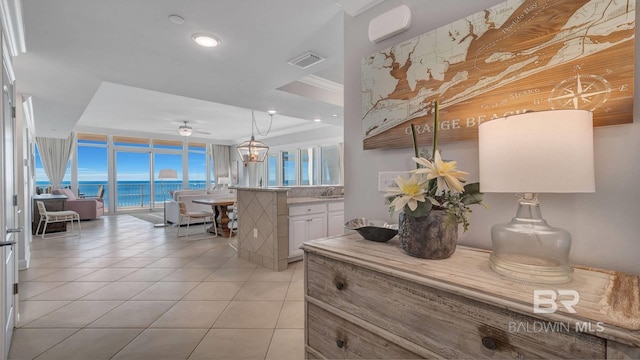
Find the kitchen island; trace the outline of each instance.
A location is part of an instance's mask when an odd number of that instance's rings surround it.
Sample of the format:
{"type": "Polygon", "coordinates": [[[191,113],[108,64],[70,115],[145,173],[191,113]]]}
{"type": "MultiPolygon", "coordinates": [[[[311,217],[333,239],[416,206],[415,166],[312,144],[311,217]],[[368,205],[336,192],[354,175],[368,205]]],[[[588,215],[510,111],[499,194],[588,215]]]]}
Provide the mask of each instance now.
{"type": "Polygon", "coordinates": [[[330,187],[278,188],[252,188],[238,187],[237,191],[238,207],[238,233],[237,237],[238,255],[241,258],[276,271],[286,270],[289,262],[300,260],[303,253],[298,248],[300,244],[307,240],[323,237],[342,230],[343,220],[343,198],[336,194],[321,196],[330,187]]]}

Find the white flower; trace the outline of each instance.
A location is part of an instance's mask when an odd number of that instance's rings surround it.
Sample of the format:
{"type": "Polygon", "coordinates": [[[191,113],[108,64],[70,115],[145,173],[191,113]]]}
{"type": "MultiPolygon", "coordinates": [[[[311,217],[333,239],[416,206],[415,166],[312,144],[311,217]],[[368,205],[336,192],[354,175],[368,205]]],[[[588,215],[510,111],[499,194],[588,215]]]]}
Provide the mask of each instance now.
{"type": "Polygon", "coordinates": [[[435,150],[434,161],[432,162],[424,158],[420,158],[414,157],[413,160],[419,164],[425,167],[414,171],[417,174],[427,174],[427,180],[437,179],[437,188],[439,192],[445,191],[445,185],[451,191],[464,192],[464,188],[462,184],[465,181],[464,176],[469,175],[468,173],[456,170],[457,162],[455,161],[443,161],[438,150],[435,150]]]}
{"type": "Polygon", "coordinates": [[[428,180],[423,177],[416,174],[414,174],[408,179],[398,176],[395,180],[398,186],[399,187],[389,187],[384,195],[385,198],[394,197],[394,198],[390,205],[397,212],[401,211],[406,204],[413,212],[418,206],[418,202],[426,202],[425,193],[428,180]]]}

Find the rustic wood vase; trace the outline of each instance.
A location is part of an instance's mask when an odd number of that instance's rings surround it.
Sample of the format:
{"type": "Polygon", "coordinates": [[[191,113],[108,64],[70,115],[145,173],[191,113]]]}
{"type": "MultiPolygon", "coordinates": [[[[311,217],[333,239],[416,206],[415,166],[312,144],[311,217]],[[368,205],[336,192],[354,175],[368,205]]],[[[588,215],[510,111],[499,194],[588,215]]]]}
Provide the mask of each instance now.
{"type": "Polygon", "coordinates": [[[416,257],[430,259],[444,259],[450,257],[455,251],[458,235],[458,226],[455,220],[451,218],[444,210],[432,210],[428,216],[416,217],[408,215],[403,212],[399,212],[399,230],[398,234],[401,248],[409,255],[416,257]]]}

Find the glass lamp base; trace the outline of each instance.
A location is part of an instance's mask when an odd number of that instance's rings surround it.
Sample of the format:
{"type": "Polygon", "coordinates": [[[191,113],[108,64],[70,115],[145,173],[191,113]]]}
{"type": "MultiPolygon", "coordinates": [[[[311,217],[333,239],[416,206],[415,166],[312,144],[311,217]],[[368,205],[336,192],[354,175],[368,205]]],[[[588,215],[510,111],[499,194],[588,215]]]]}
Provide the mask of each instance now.
{"type": "Polygon", "coordinates": [[[549,226],[542,217],[536,194],[526,194],[520,201],[517,214],[509,223],[494,225],[491,230],[493,250],[490,259],[492,269],[496,272],[507,277],[523,281],[551,284],[557,284],[569,282],[573,271],[569,258],[571,243],[571,235],[565,230],[549,226]]]}
{"type": "Polygon", "coordinates": [[[550,284],[561,284],[571,281],[571,275],[573,270],[571,266],[561,266],[555,265],[550,262],[543,259],[527,257],[513,257],[510,259],[504,259],[493,254],[490,256],[490,264],[492,269],[496,272],[504,276],[514,279],[523,281],[550,284]]]}

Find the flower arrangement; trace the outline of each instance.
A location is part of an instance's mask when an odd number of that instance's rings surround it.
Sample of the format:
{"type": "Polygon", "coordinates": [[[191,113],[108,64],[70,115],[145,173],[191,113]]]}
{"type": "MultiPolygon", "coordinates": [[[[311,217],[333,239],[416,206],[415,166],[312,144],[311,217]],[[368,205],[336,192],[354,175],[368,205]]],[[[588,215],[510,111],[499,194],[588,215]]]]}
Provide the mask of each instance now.
{"type": "Polygon", "coordinates": [[[470,215],[472,211],[469,206],[475,204],[482,204],[482,194],[479,190],[479,183],[474,183],[463,185],[466,181],[465,176],[470,174],[457,170],[457,161],[443,161],[437,146],[438,116],[438,102],[434,103],[434,132],[432,158],[420,157],[417,144],[415,127],[411,126],[415,156],[411,158],[416,162],[417,169],[412,171],[412,175],[407,179],[400,176],[395,179],[397,187],[389,187],[384,195],[390,203],[390,213],[403,211],[408,215],[415,217],[428,216],[432,209],[444,210],[455,223],[463,225],[464,231],[468,230],[470,215]]]}

